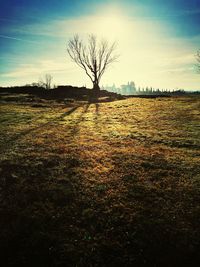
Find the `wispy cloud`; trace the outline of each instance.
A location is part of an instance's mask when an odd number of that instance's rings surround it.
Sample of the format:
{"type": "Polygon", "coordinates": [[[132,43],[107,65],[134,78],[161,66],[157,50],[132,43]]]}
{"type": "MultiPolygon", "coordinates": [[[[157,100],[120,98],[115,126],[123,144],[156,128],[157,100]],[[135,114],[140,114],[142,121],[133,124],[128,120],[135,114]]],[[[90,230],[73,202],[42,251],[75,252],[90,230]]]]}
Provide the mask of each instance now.
{"type": "Polygon", "coordinates": [[[5,35],[1,35],[0,33],[0,38],[7,39],[9,39],[19,41],[33,43],[35,44],[39,42],[24,39],[13,37],[5,35]]]}
{"type": "Polygon", "coordinates": [[[11,78],[15,78],[35,76],[38,75],[36,76],[42,75],[46,73],[53,73],[53,74],[66,72],[74,69],[74,65],[67,65],[66,62],[60,62],[55,60],[51,60],[44,59],[40,60],[36,60],[31,63],[27,64],[28,63],[21,63],[18,67],[13,70],[8,72],[1,75],[2,77],[11,78]]]}

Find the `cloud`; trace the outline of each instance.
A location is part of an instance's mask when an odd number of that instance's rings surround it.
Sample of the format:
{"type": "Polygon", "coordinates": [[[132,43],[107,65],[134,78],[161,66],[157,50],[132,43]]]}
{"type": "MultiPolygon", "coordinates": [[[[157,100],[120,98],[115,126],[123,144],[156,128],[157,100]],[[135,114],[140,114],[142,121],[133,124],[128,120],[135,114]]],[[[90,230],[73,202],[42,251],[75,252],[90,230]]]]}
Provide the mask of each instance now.
{"type": "Polygon", "coordinates": [[[54,73],[54,74],[68,71],[74,68],[72,68],[65,63],[59,62],[53,61],[55,60],[49,60],[45,59],[43,60],[37,60],[33,62],[30,64],[22,63],[15,69],[9,72],[5,73],[1,75],[2,77],[11,78],[16,78],[39,75],[42,75],[46,73],[54,73]]]}
{"type": "Polygon", "coordinates": [[[36,41],[32,41],[19,38],[9,36],[5,35],[1,35],[0,33],[0,38],[7,39],[15,40],[20,41],[34,43],[38,43],[36,41]]]}

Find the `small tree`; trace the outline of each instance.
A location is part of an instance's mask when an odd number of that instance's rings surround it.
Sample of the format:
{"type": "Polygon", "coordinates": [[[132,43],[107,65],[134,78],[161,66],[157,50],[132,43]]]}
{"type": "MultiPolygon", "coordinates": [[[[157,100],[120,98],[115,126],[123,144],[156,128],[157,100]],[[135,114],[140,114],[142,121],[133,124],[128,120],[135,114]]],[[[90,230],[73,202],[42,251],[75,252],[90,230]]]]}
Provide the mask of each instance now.
{"type": "Polygon", "coordinates": [[[53,88],[52,87],[52,82],[53,78],[50,74],[46,74],[43,79],[40,79],[38,83],[41,87],[43,87],[48,90],[49,89],[53,88]]]}
{"type": "Polygon", "coordinates": [[[77,65],[83,69],[88,77],[89,77],[93,84],[93,88],[96,92],[100,90],[99,83],[108,66],[115,62],[119,56],[114,53],[116,48],[116,43],[109,44],[107,40],[101,40],[98,42],[95,35],[89,35],[86,43],[80,39],[79,35],[75,35],[74,37],[69,40],[67,47],[67,51],[70,57],[77,65]]]}
{"type": "Polygon", "coordinates": [[[196,56],[197,64],[198,71],[200,72],[200,48],[197,52],[196,56]]]}

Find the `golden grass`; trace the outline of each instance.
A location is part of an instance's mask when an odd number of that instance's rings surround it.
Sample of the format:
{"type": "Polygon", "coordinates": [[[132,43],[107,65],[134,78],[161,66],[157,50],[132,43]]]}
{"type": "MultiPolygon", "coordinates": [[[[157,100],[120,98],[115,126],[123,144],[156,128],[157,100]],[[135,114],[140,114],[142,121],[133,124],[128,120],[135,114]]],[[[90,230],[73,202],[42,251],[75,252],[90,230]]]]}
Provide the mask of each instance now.
{"type": "Polygon", "coordinates": [[[199,247],[199,226],[200,210],[199,206],[200,180],[200,99],[196,97],[179,97],[181,98],[144,99],[136,98],[107,103],[88,104],[76,102],[67,106],[46,101],[45,106],[13,103],[1,105],[1,159],[0,168],[2,180],[2,215],[4,219],[1,225],[3,239],[6,235],[7,245],[1,244],[6,264],[15,264],[25,262],[26,266],[50,266],[50,261],[55,266],[63,266],[68,261],[70,266],[128,266],[176,266],[185,262],[192,265],[200,262],[199,247]],[[36,265],[29,265],[32,260],[36,265]],[[9,221],[12,220],[12,228],[9,221]]]}

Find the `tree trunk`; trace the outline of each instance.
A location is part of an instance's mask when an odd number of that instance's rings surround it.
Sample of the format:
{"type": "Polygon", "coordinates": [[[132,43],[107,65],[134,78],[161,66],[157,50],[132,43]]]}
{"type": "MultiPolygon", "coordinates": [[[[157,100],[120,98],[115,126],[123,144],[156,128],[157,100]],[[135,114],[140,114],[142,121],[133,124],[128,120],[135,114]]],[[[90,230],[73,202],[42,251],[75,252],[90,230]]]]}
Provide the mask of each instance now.
{"type": "Polygon", "coordinates": [[[92,101],[96,102],[98,100],[99,96],[100,88],[98,83],[93,82],[93,87],[92,92],[93,90],[92,96],[93,101],[92,99],[92,101]]]}
{"type": "Polygon", "coordinates": [[[90,96],[90,100],[88,101],[93,102],[97,102],[99,97],[100,88],[98,82],[97,81],[93,81],[93,88],[90,96]]]}
{"type": "Polygon", "coordinates": [[[98,82],[95,82],[94,80],[93,85],[93,90],[98,92],[100,89],[98,82]]]}
{"type": "Polygon", "coordinates": [[[95,59],[94,64],[94,78],[93,85],[93,89],[95,92],[99,92],[100,88],[99,86],[99,82],[97,76],[97,64],[95,59]]]}

